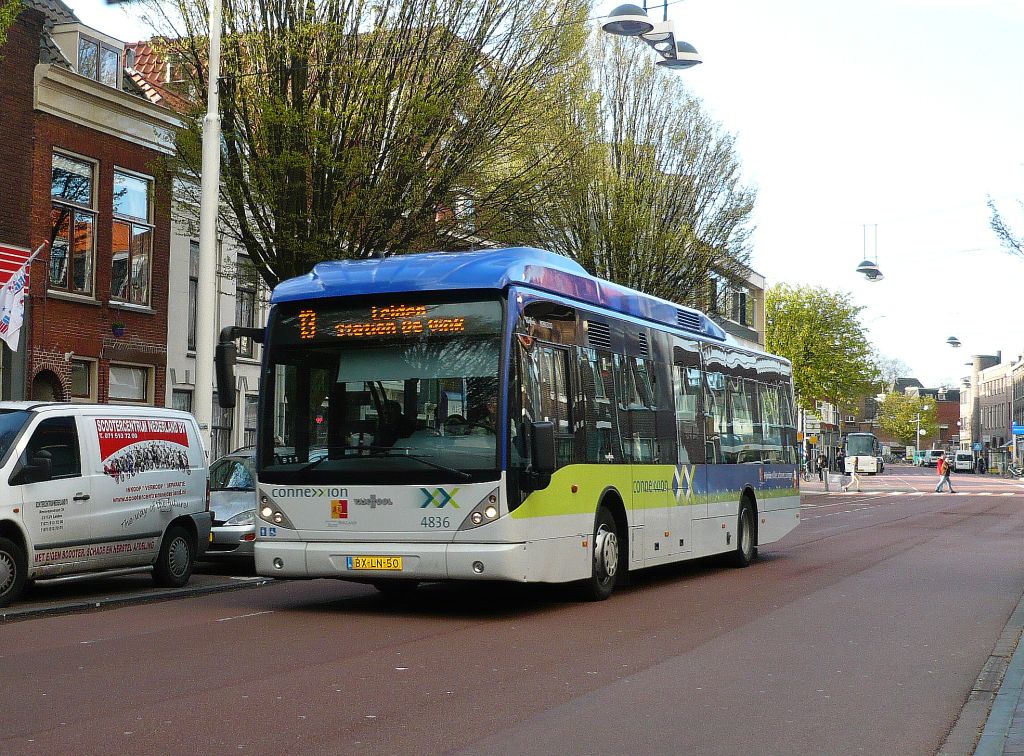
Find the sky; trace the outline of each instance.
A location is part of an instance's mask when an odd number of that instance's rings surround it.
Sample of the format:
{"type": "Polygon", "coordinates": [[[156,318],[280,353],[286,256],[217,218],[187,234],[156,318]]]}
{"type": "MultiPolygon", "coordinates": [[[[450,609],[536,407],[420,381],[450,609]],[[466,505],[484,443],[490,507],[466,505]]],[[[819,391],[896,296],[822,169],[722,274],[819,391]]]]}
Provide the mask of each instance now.
{"type": "MultiPolygon", "coordinates": [[[[991,196],[1024,236],[1024,99],[1020,95],[1024,74],[1024,0],[862,0],[856,4],[807,0],[675,0],[668,8],[679,38],[694,44],[705,63],[679,73],[725,130],[735,135],[746,182],[758,189],[751,265],[771,283],[806,284],[847,292],[864,310],[861,317],[880,354],[903,360],[925,386],[958,385],[971,355],[1001,353],[1005,362],[1024,352],[1024,309],[1015,305],[1024,283],[1024,261],[1002,250],[990,228],[986,200],[991,196]],[[853,271],[864,256],[878,263],[885,280],[870,284],[853,271]],[[945,343],[953,335],[964,345],[955,350],[945,343]]],[[[134,11],[97,0],[69,0],[83,22],[130,42],[149,35],[134,11]]],[[[595,5],[595,16],[618,4],[595,5]]]]}

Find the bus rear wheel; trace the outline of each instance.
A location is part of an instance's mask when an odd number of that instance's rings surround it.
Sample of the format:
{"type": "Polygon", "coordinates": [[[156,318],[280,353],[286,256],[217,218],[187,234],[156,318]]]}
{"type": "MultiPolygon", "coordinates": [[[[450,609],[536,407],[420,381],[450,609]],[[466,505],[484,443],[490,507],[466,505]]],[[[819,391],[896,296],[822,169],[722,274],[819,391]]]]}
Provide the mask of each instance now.
{"type": "Polygon", "coordinates": [[[610,510],[602,504],[596,512],[590,578],[582,583],[582,595],[586,600],[599,601],[609,598],[614,591],[619,575],[621,567],[620,561],[621,553],[619,536],[615,520],[610,510]]]}
{"type": "Polygon", "coordinates": [[[753,507],[748,499],[743,498],[738,517],[736,547],[732,557],[733,564],[737,567],[744,568],[750,565],[755,558],[757,553],[755,516],[753,507]]]}

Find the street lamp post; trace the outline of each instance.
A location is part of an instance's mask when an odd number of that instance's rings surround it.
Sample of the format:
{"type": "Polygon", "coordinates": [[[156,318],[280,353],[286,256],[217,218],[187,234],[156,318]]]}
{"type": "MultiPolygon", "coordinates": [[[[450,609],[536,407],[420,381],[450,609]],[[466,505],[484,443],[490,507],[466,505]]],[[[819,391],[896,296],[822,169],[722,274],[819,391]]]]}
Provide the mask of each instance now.
{"type": "Polygon", "coordinates": [[[930,405],[923,405],[918,413],[917,413],[915,418],[917,430],[915,444],[918,452],[920,452],[920,446],[921,436],[925,434],[925,430],[921,429],[922,413],[930,409],[930,405]]]}
{"type": "Polygon", "coordinates": [[[216,331],[217,241],[220,171],[221,118],[219,112],[219,78],[222,14],[221,0],[209,0],[209,42],[207,111],[203,123],[200,217],[200,236],[196,309],[195,388],[193,398],[193,412],[199,425],[207,451],[211,454],[213,363],[216,331]]]}

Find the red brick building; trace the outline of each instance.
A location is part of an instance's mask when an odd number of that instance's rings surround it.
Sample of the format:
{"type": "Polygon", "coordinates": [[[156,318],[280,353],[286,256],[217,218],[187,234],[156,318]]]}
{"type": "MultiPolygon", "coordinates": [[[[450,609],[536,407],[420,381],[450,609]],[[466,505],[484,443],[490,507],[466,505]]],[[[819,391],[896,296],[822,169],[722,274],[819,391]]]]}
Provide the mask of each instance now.
{"type": "Polygon", "coordinates": [[[153,404],[164,404],[167,356],[168,269],[170,249],[170,185],[159,178],[161,159],[172,151],[176,120],[172,112],[149,101],[133,79],[132,54],[121,41],[83,25],[60,0],[26,0],[27,9],[20,15],[0,53],[0,103],[8,131],[0,142],[0,173],[9,199],[0,208],[0,244],[32,249],[45,242],[50,243],[33,265],[21,347],[16,355],[4,346],[3,397],[153,404]]]}

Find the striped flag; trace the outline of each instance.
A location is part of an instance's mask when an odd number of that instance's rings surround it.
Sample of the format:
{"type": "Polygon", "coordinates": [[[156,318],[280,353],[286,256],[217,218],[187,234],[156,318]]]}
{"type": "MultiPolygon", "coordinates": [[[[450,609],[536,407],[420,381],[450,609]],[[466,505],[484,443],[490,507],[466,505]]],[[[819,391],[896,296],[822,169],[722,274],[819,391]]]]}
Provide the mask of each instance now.
{"type": "Polygon", "coordinates": [[[5,285],[32,255],[31,250],[0,244],[0,285],[5,285]]]}
{"type": "Polygon", "coordinates": [[[21,329],[24,317],[24,303],[28,285],[29,273],[31,263],[47,243],[43,242],[34,252],[25,255],[21,262],[9,276],[4,272],[7,279],[0,294],[0,337],[12,351],[16,351],[19,345],[21,329]]]}

